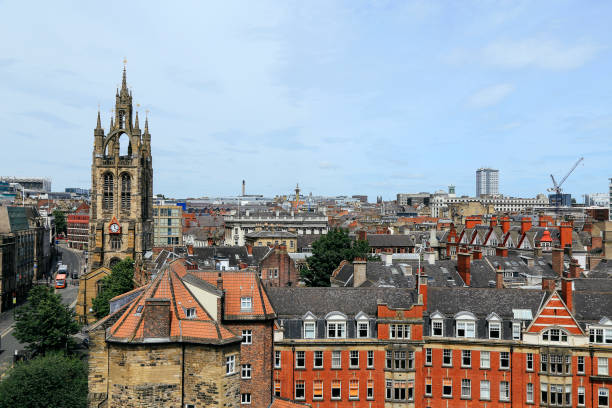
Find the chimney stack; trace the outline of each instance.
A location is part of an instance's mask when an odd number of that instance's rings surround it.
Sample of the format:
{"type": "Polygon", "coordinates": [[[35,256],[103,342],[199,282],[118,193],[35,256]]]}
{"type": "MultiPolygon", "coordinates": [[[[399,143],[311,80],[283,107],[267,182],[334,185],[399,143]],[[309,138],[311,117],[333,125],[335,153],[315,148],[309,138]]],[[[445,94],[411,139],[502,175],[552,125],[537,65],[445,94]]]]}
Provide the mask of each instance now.
{"type": "Polygon", "coordinates": [[[420,270],[417,276],[418,276],[418,292],[420,296],[421,294],[422,299],[422,303],[426,308],[427,306],[427,302],[428,288],[427,283],[428,279],[427,275],[423,274],[420,270]]]}
{"type": "Polygon", "coordinates": [[[554,279],[542,277],[541,284],[541,286],[542,290],[550,292],[554,291],[556,287],[555,281],[554,279]]]}
{"type": "Polygon", "coordinates": [[[573,258],[572,258],[570,263],[569,270],[569,277],[573,279],[579,278],[582,271],[582,270],[577,259],[573,258]]]}
{"type": "Polygon", "coordinates": [[[510,228],[510,221],[508,217],[504,217],[501,219],[501,223],[502,231],[504,234],[508,232],[510,228]]]}
{"type": "Polygon", "coordinates": [[[561,225],[559,227],[560,234],[559,238],[560,242],[560,247],[563,249],[567,247],[571,248],[572,244],[572,224],[569,222],[561,222],[561,225]]]}
{"type": "Polygon", "coordinates": [[[553,248],[552,253],[552,268],[555,273],[559,276],[563,276],[564,264],[564,252],[562,249],[558,248],[553,248]]]}
{"type": "Polygon", "coordinates": [[[471,281],[470,271],[471,255],[468,253],[462,252],[457,254],[457,266],[458,272],[461,277],[467,286],[470,286],[470,279],[471,281]]]}
{"type": "Polygon", "coordinates": [[[222,274],[220,271],[218,274],[216,285],[219,290],[223,290],[223,283],[222,274]]]}
{"type": "Polygon", "coordinates": [[[143,322],[143,337],[148,338],[166,338],[170,336],[170,321],[171,317],[170,308],[170,299],[152,298],[147,298],[145,302],[143,322]]]}
{"type": "Polygon", "coordinates": [[[533,255],[534,253],[534,258],[537,257],[542,257],[542,247],[537,245],[534,248],[533,255]]]}
{"type": "Polygon", "coordinates": [[[242,196],[245,196],[245,180],[242,180],[242,196]]]}
{"type": "Polygon", "coordinates": [[[388,251],[386,251],[381,254],[381,258],[385,266],[391,266],[392,264],[392,260],[393,256],[392,252],[388,251]]]}
{"type": "Polygon", "coordinates": [[[472,251],[472,259],[475,260],[481,260],[482,258],[482,251],[477,249],[476,249],[472,251]]]}
{"type": "Polygon", "coordinates": [[[521,221],[521,234],[524,234],[530,230],[532,226],[532,221],[531,217],[523,217],[521,221]]]}
{"type": "Polygon", "coordinates": [[[498,268],[496,272],[496,288],[499,289],[503,289],[503,272],[500,265],[498,268]]]}
{"type": "Polygon", "coordinates": [[[508,249],[507,247],[499,246],[497,247],[496,248],[496,256],[507,258],[508,256],[508,249]]]}
{"type": "Polygon", "coordinates": [[[561,281],[561,292],[563,300],[570,312],[573,313],[573,281],[570,277],[564,276],[561,281]]]}
{"type": "Polygon", "coordinates": [[[367,263],[365,259],[361,258],[355,258],[353,261],[353,286],[358,287],[362,285],[366,280],[366,273],[367,263]]]}
{"type": "Polygon", "coordinates": [[[493,216],[490,221],[490,227],[494,227],[497,226],[498,221],[496,216],[493,216]]]}

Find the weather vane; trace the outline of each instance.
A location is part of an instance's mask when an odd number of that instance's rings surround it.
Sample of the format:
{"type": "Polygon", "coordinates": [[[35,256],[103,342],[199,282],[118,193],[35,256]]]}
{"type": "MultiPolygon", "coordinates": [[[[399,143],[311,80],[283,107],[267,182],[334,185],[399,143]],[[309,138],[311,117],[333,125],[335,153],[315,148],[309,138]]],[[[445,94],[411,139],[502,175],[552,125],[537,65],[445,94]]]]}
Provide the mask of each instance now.
{"type": "Polygon", "coordinates": [[[124,70],[126,67],[127,63],[127,59],[125,56],[123,60],[124,70]]]}

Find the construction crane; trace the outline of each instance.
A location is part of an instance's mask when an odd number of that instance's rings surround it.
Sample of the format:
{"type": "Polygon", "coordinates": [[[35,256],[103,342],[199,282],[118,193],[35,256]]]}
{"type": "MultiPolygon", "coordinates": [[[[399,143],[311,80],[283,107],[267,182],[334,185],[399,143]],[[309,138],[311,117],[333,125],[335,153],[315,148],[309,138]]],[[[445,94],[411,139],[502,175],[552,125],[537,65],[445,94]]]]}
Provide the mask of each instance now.
{"type": "Polygon", "coordinates": [[[579,164],[583,161],[584,157],[580,157],[576,162],[569,171],[557,185],[557,183],[553,175],[551,174],[550,176],[553,182],[553,187],[549,188],[547,191],[551,192],[555,192],[558,195],[562,193],[562,191],[561,187],[566,180],[579,164]]]}

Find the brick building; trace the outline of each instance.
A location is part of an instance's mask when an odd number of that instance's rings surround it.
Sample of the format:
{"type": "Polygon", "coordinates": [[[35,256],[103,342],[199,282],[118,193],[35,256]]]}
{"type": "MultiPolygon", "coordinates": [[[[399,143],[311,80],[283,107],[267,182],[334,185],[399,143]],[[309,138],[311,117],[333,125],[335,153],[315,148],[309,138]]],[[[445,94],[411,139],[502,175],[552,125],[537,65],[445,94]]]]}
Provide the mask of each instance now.
{"type": "Polygon", "coordinates": [[[285,245],[279,245],[265,255],[261,260],[258,267],[259,275],[264,285],[269,286],[296,286],[300,279],[298,266],[293,258],[289,254],[285,245]]]}
{"type": "Polygon", "coordinates": [[[412,407],[450,407],[579,406],[609,407],[612,378],[609,367],[612,362],[612,321],[608,316],[612,310],[612,285],[599,282],[591,286],[585,277],[580,280],[579,290],[572,290],[573,280],[566,276],[560,280],[561,290],[520,289],[452,287],[427,287],[427,276],[420,276],[416,289],[374,288],[269,288],[268,293],[278,316],[279,330],[275,338],[274,390],[282,397],[310,403],[314,407],[393,406],[412,407]]]}
{"type": "Polygon", "coordinates": [[[88,246],[89,230],[89,205],[82,203],[74,213],[67,216],[67,233],[68,245],[72,248],[83,250],[87,250],[88,246]]]}

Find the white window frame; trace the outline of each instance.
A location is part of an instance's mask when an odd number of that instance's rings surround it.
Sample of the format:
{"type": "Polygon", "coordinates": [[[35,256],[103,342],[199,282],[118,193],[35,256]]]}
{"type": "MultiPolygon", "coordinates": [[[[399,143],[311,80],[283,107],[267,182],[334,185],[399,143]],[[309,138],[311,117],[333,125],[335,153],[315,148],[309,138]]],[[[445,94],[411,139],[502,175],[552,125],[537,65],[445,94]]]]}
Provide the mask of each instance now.
{"type": "Polygon", "coordinates": [[[597,400],[598,407],[609,407],[610,403],[609,391],[607,388],[603,388],[603,387],[598,389],[597,400]],[[601,405],[599,404],[599,400],[602,396],[606,397],[608,401],[606,405],[601,405]]]}
{"type": "Polygon", "coordinates": [[[369,323],[368,321],[362,322],[364,321],[358,321],[357,324],[357,337],[360,338],[368,338],[369,336],[369,323]],[[362,326],[365,326],[366,336],[361,336],[362,326]]]}
{"type": "Polygon", "coordinates": [[[305,400],[306,395],[305,393],[306,385],[306,381],[304,380],[296,380],[295,383],[295,391],[294,389],[295,395],[295,399],[298,400],[305,400]],[[303,393],[303,396],[299,397],[298,396],[298,389],[301,389],[303,393]],[[298,385],[301,385],[301,387],[298,387],[298,385]]]}
{"type": "Polygon", "coordinates": [[[510,389],[509,382],[507,381],[500,381],[499,392],[499,400],[505,402],[510,401],[510,389]]]}
{"type": "Polygon", "coordinates": [[[534,371],[534,354],[532,353],[526,353],[526,371],[534,371]]]}
{"type": "Polygon", "coordinates": [[[331,400],[340,400],[342,397],[342,381],[337,379],[332,379],[330,383],[330,396],[331,400]],[[333,387],[334,383],[334,381],[336,381],[340,384],[339,391],[339,396],[333,396],[333,391],[335,388],[333,387]]]}
{"type": "Polygon", "coordinates": [[[360,363],[359,358],[360,360],[360,355],[359,350],[350,350],[349,353],[349,368],[359,368],[360,363]],[[357,363],[358,364],[353,364],[353,359],[356,355],[357,363]]]}
{"type": "Polygon", "coordinates": [[[241,396],[241,404],[244,405],[250,405],[251,403],[251,394],[249,393],[242,393],[241,396]]]}
{"type": "Polygon", "coordinates": [[[185,311],[185,315],[187,319],[193,319],[197,318],[196,308],[186,308],[185,311]]]}
{"type": "Polygon", "coordinates": [[[454,316],[456,324],[455,336],[459,338],[476,338],[476,316],[471,313],[466,311],[463,311],[458,313],[454,316]]]}
{"type": "Polygon", "coordinates": [[[368,350],[367,353],[367,368],[374,368],[374,350],[368,350]]]}
{"type": "Polygon", "coordinates": [[[489,369],[491,368],[490,359],[490,351],[480,351],[480,368],[485,369],[489,369]],[[483,358],[483,356],[486,356],[486,358],[483,358]],[[483,363],[487,362],[486,363],[486,364],[483,363]]]}
{"type": "Polygon", "coordinates": [[[252,311],[252,297],[241,297],[241,312],[252,311]]]}
{"type": "Polygon", "coordinates": [[[609,361],[608,357],[598,357],[597,360],[597,375],[604,376],[608,376],[609,374],[609,361]]]}
{"type": "Polygon", "coordinates": [[[471,398],[471,380],[464,377],[461,381],[461,398],[471,398]],[[467,393],[465,392],[467,389],[467,393]]]}
{"type": "Polygon", "coordinates": [[[244,329],[246,330],[242,330],[242,340],[241,344],[247,345],[252,344],[252,330],[248,329],[244,329]]]}
{"type": "Polygon", "coordinates": [[[275,350],[274,363],[274,368],[281,368],[282,362],[281,357],[282,355],[280,350],[275,350]]]}
{"type": "Polygon", "coordinates": [[[500,370],[509,370],[511,365],[510,362],[510,353],[506,351],[500,351],[499,356],[499,366],[500,370]],[[502,366],[502,361],[505,360],[507,361],[507,366],[502,366]],[[502,359],[503,354],[507,355],[507,359],[502,359]]]}
{"type": "Polygon", "coordinates": [[[315,401],[319,401],[323,400],[324,396],[324,381],[319,379],[315,379],[314,381],[313,379],[313,400],[315,401]],[[318,382],[322,383],[321,384],[321,396],[315,396],[315,384],[318,382]]]}
{"type": "Polygon", "coordinates": [[[527,383],[526,386],[526,402],[529,403],[533,403],[534,401],[534,384],[532,383],[527,383]]]}
{"type": "Polygon", "coordinates": [[[325,317],[326,323],[326,338],[346,338],[347,332],[347,316],[339,312],[331,312],[325,317]],[[332,336],[330,336],[330,331],[333,331],[332,336]]]}
{"type": "Polygon", "coordinates": [[[490,401],[491,399],[490,394],[491,390],[490,385],[490,381],[488,380],[481,380],[480,383],[480,392],[479,399],[485,401],[490,401]]]}
{"type": "Polygon", "coordinates": [[[313,368],[323,368],[324,364],[324,354],[322,350],[316,350],[314,351],[313,352],[313,368]],[[320,365],[316,365],[317,359],[317,353],[320,353],[320,359],[321,363],[320,365]]]}
{"type": "Polygon", "coordinates": [[[432,319],[431,334],[432,337],[444,337],[444,320],[441,318],[435,318],[437,319],[432,319]],[[440,334],[435,334],[436,328],[439,324],[440,332],[440,334]]]}
{"type": "Polygon", "coordinates": [[[489,322],[489,329],[488,333],[489,339],[495,339],[499,340],[502,338],[501,327],[501,323],[499,322],[489,322]],[[492,337],[492,333],[496,331],[499,333],[499,337],[492,337]],[[496,329],[498,330],[493,330],[496,329]]]}
{"type": "Polygon", "coordinates": [[[236,371],[236,355],[228,355],[230,356],[226,356],[226,375],[231,375],[235,373],[236,371]]]}
{"type": "Polygon", "coordinates": [[[431,348],[425,348],[425,363],[423,363],[427,366],[431,366],[433,363],[433,353],[431,348]]]}
{"type": "Polygon", "coordinates": [[[304,350],[298,350],[296,351],[295,360],[295,368],[305,368],[306,366],[306,355],[304,350]],[[298,361],[302,360],[302,365],[298,365],[298,361]]]}
{"type": "Polygon", "coordinates": [[[585,357],[583,356],[577,356],[577,374],[585,374],[585,357]],[[582,369],[579,368],[582,366],[582,369]]]}
{"type": "Polygon", "coordinates": [[[333,350],[332,353],[332,364],[331,368],[334,369],[341,369],[342,367],[342,354],[340,350],[333,350]]]}
{"type": "Polygon", "coordinates": [[[445,367],[452,367],[453,365],[453,350],[451,349],[443,349],[443,353],[442,366],[445,367]],[[450,354],[450,361],[449,363],[445,363],[446,354],[450,354]]]}
{"type": "Polygon", "coordinates": [[[461,367],[464,368],[471,368],[472,364],[471,366],[472,359],[471,350],[461,350],[461,367]],[[466,357],[466,355],[469,359],[469,364],[464,364],[464,360],[466,357]]]}
{"type": "Polygon", "coordinates": [[[512,325],[512,336],[513,340],[520,340],[521,338],[521,324],[516,322],[513,322],[512,325]]]}
{"type": "Polygon", "coordinates": [[[252,369],[251,364],[243,364],[241,367],[241,378],[244,379],[251,379],[252,371],[252,369]]]}
{"type": "Polygon", "coordinates": [[[303,338],[306,339],[315,339],[316,337],[316,322],[310,321],[305,321],[303,324],[303,338]],[[311,333],[311,335],[308,334],[311,333]],[[308,329],[310,328],[311,330],[308,329]]]}
{"type": "Polygon", "coordinates": [[[577,406],[585,406],[586,402],[586,400],[585,387],[581,386],[577,387],[577,406]],[[580,403],[580,397],[582,396],[583,403],[580,403]]]}

